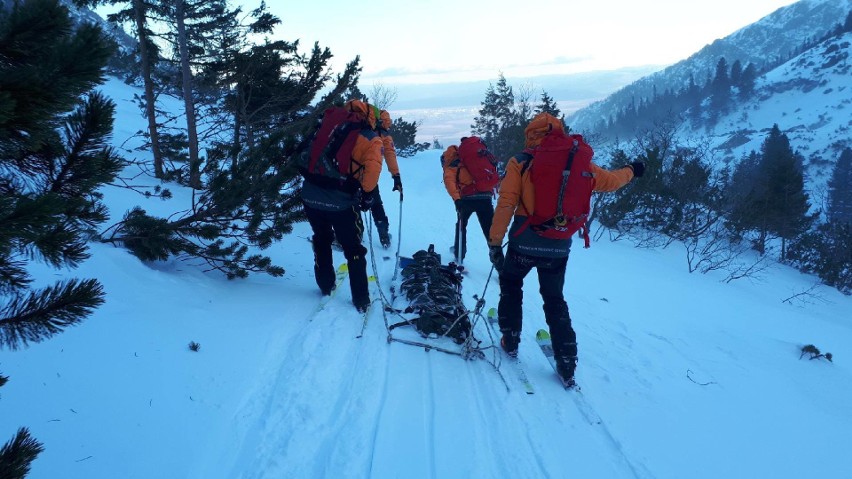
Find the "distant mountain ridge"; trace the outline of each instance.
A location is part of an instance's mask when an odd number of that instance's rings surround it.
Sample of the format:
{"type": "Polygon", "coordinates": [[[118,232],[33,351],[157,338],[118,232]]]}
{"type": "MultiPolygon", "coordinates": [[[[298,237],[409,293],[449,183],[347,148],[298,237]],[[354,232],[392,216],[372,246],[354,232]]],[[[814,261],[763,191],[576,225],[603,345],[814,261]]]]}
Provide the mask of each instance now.
{"type": "Polygon", "coordinates": [[[713,74],[715,66],[720,57],[724,57],[729,65],[738,60],[743,64],[752,63],[760,67],[787,57],[808,40],[822,37],[842,22],[852,7],[852,0],[802,0],[794,4],[779,9],[760,20],[706,46],[688,58],[658,72],[638,80],[607,97],[580,110],[569,116],[568,121],[572,128],[579,131],[592,129],[597,122],[634,101],[652,96],[655,88],[660,92],[670,88],[676,91],[686,86],[691,76],[699,83],[706,83],[708,76],[713,74]]]}

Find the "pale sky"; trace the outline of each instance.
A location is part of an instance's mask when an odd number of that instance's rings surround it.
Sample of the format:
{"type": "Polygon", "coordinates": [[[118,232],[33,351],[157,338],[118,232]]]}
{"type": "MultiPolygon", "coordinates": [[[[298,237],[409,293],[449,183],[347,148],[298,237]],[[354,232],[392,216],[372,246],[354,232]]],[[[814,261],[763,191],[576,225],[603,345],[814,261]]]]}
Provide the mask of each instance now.
{"type": "Polygon", "coordinates": [[[301,39],[301,51],[308,52],[315,41],[331,49],[338,73],[346,62],[360,54],[363,68],[361,84],[393,84],[496,79],[501,70],[508,77],[572,73],[644,65],[669,65],[686,58],[714,40],[726,36],[795,1],[791,0],[590,0],[579,2],[540,0],[531,3],[517,0],[376,0],[360,3],[339,1],[268,0],[269,9],[283,21],[277,35],[286,40],[301,39]]]}

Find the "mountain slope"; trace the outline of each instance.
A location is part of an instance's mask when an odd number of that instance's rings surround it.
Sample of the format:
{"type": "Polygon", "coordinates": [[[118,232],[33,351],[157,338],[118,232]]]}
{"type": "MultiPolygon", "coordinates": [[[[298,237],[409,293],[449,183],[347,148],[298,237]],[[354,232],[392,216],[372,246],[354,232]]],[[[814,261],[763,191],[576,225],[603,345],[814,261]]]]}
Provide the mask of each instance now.
{"type": "Polygon", "coordinates": [[[758,80],[756,96],[721,118],[711,131],[684,132],[683,135],[706,135],[719,151],[723,159],[734,160],[753,150],[758,151],[769,130],[775,122],[788,137],[792,146],[804,156],[810,190],[817,194],[824,189],[832,168],[844,148],[852,147],[852,67],[852,31],[819,44],[769,72],[758,80]]]}
{"type": "Polygon", "coordinates": [[[807,40],[822,37],[842,22],[852,8],[852,0],[801,0],[796,3],[778,10],[760,20],[706,46],[688,58],[661,71],[636,81],[603,100],[578,111],[569,117],[568,122],[573,129],[581,131],[591,129],[599,120],[608,118],[613,113],[643,98],[652,98],[655,89],[661,93],[668,89],[679,91],[687,85],[691,76],[700,84],[706,83],[708,77],[712,77],[716,65],[720,57],[725,57],[729,66],[739,59],[743,66],[753,63],[760,68],[788,57],[807,40]]]}

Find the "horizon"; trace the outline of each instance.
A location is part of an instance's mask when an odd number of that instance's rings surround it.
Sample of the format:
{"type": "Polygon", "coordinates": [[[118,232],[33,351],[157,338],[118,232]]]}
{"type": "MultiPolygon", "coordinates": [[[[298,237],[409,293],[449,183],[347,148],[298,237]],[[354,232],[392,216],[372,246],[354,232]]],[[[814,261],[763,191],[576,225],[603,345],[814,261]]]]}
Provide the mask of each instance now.
{"type": "Polygon", "coordinates": [[[692,2],[672,2],[661,0],[639,4],[614,0],[570,6],[562,2],[548,1],[537,4],[550,18],[580,16],[575,35],[576,47],[557,47],[563,40],[561,29],[537,30],[541,37],[528,35],[525,42],[510,33],[517,30],[517,12],[510,1],[502,0],[487,3],[475,2],[460,4],[446,0],[434,0],[428,5],[380,1],[374,4],[369,16],[362,23],[345,14],[328,18],[327,11],[340,3],[336,0],[321,3],[269,4],[269,10],[283,21],[274,37],[292,41],[298,39],[302,48],[309,48],[316,42],[331,50],[336,72],[358,55],[363,68],[361,84],[381,83],[390,86],[414,84],[451,83],[494,79],[501,72],[507,76],[520,78],[615,70],[633,67],[668,66],[686,58],[711,43],[755,22],[777,10],[797,2],[789,0],[758,0],[744,3],[731,0],[692,2]],[[472,28],[449,30],[455,19],[469,19],[472,28]],[[363,33],[376,32],[377,41],[363,33]],[[480,25],[491,28],[484,35],[480,25]],[[431,33],[435,27],[441,30],[437,35],[431,33]]]}

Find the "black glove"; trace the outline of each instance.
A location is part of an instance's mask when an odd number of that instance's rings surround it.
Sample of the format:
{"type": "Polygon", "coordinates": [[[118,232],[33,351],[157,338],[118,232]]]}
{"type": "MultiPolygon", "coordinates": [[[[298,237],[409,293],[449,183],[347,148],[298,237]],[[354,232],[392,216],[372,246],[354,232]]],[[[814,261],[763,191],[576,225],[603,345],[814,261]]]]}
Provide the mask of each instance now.
{"type": "Polygon", "coordinates": [[[373,204],[375,196],[375,189],[369,192],[363,191],[360,196],[358,207],[359,207],[360,211],[366,211],[370,210],[373,204]]]}
{"type": "Polygon", "coordinates": [[[634,162],[629,165],[633,171],[634,175],[634,177],[642,177],[644,173],[645,169],[645,165],[644,162],[636,161],[638,162],[634,162]]]}
{"type": "Polygon", "coordinates": [[[489,258],[491,262],[494,266],[498,273],[502,271],[504,260],[505,258],[501,246],[489,246],[489,258]]]}
{"type": "Polygon", "coordinates": [[[399,174],[395,175],[392,176],[392,177],[394,184],[392,191],[398,191],[402,192],[402,187],[401,178],[399,174]]]}

